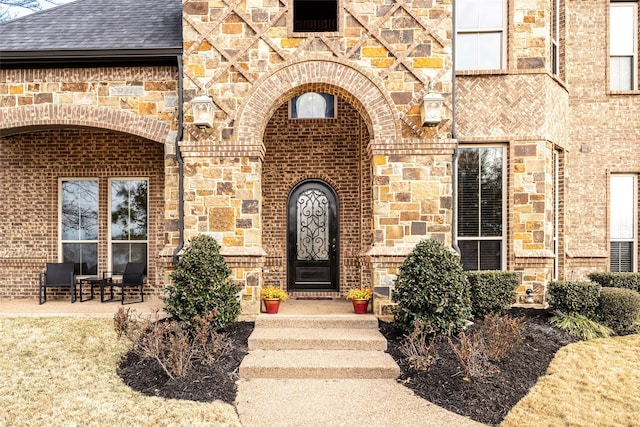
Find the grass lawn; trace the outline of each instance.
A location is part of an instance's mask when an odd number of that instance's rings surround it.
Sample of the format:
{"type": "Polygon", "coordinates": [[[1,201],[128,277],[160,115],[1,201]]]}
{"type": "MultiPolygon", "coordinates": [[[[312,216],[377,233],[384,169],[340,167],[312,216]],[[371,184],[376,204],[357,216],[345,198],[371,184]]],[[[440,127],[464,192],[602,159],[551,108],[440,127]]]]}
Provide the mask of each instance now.
{"type": "Polygon", "coordinates": [[[240,426],[234,407],[221,402],[203,403],[148,397],[135,392],[125,385],[115,372],[118,360],[127,350],[127,341],[117,341],[112,319],[57,318],[0,318],[0,425],[6,426],[144,426],[240,426]]]}
{"type": "Polygon", "coordinates": [[[590,340],[569,345],[559,350],[549,367],[547,373],[510,412],[501,425],[505,427],[516,426],[640,426],[640,335],[629,336],[590,340]]]}

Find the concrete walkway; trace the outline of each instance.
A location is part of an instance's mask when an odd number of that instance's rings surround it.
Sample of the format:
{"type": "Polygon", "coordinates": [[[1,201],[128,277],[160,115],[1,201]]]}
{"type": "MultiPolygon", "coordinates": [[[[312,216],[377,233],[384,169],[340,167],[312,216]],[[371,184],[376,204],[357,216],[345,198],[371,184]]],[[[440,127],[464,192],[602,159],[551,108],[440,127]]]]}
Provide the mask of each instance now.
{"type": "MultiPolygon", "coordinates": [[[[480,426],[484,425],[439,407],[417,396],[413,392],[392,379],[273,379],[253,378],[239,380],[236,407],[242,425],[248,427],[274,426],[283,427],[330,427],[347,426],[351,427],[460,426],[480,426]]],[[[39,317],[62,316],[112,318],[121,305],[119,301],[101,303],[98,298],[91,301],[71,303],[67,300],[50,300],[40,306],[36,300],[0,300],[0,317],[39,317]]],[[[327,313],[331,314],[352,313],[349,301],[311,301],[289,301],[282,304],[280,312],[284,314],[304,313],[314,315],[327,313]]],[[[150,314],[164,307],[159,298],[147,298],[144,303],[125,305],[142,314],[150,314]]]]}

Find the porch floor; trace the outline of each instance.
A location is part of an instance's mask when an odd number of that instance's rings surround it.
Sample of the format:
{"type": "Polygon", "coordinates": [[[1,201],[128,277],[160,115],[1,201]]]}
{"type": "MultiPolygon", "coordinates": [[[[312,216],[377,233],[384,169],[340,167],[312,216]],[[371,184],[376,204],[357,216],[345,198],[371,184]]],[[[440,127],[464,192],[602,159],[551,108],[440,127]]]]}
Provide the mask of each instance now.
{"type": "Polygon", "coordinates": [[[279,314],[283,314],[287,315],[294,314],[307,315],[330,314],[352,314],[353,312],[351,301],[342,298],[336,299],[296,299],[295,297],[280,303],[279,314]]]}

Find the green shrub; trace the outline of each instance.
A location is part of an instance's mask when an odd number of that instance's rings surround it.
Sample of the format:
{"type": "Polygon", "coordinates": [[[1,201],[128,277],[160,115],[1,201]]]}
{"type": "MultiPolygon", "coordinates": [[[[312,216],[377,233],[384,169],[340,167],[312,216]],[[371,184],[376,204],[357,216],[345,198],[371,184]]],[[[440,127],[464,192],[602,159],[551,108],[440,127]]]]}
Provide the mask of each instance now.
{"type": "Polygon", "coordinates": [[[196,318],[210,316],[213,311],[212,326],[216,328],[221,328],[237,320],[241,309],[238,297],[238,287],[230,280],[231,270],[220,253],[220,246],[211,236],[199,235],[191,240],[180,259],[175,270],[170,276],[173,282],[166,287],[165,310],[176,319],[186,323],[195,328],[197,325],[196,318]]]}
{"type": "Polygon", "coordinates": [[[550,308],[553,311],[559,311],[570,314],[575,313],[581,314],[592,319],[596,317],[596,310],[599,304],[598,299],[600,292],[600,285],[592,282],[551,282],[549,285],[549,291],[551,295],[550,308]]]}
{"type": "Polygon", "coordinates": [[[620,272],[593,272],[588,275],[590,280],[599,284],[604,287],[608,287],[625,288],[634,290],[640,293],[640,273],[620,272]]]}
{"type": "Polygon", "coordinates": [[[640,319],[640,294],[634,290],[622,288],[608,287],[602,287],[599,301],[598,314],[599,320],[605,325],[617,332],[629,332],[635,329],[635,323],[640,319]]]}
{"type": "Polygon", "coordinates": [[[474,271],[466,273],[469,282],[472,311],[473,316],[478,317],[484,317],[489,314],[504,314],[514,301],[516,295],[515,291],[518,285],[517,277],[515,272],[499,271],[474,271]]]}
{"type": "Polygon", "coordinates": [[[583,340],[588,340],[598,338],[605,338],[610,336],[614,333],[611,329],[583,315],[576,313],[565,313],[561,311],[556,311],[549,321],[553,325],[568,332],[570,334],[583,340]]]}
{"type": "Polygon", "coordinates": [[[392,298],[397,304],[393,311],[394,315],[394,323],[407,334],[413,332],[415,320],[420,320],[427,326],[432,327],[437,335],[450,335],[464,327],[471,314],[471,308],[468,282],[457,256],[441,243],[434,240],[422,240],[416,246],[403,263],[399,269],[392,298]]]}

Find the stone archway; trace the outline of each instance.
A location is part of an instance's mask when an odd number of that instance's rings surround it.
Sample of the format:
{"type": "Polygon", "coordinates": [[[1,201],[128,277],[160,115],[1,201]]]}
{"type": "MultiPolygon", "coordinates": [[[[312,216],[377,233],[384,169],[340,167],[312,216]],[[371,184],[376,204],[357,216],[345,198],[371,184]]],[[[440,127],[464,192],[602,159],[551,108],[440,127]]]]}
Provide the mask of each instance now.
{"type": "MultiPolygon", "coordinates": [[[[268,78],[263,82],[264,92],[256,90],[250,98],[260,99],[261,107],[246,106],[243,113],[246,121],[239,120],[238,127],[248,132],[239,132],[237,144],[255,145],[260,142],[264,148],[261,180],[262,202],[262,241],[266,256],[266,267],[263,271],[264,284],[280,286],[289,282],[288,289],[300,296],[323,296],[336,297],[350,288],[370,284],[370,274],[364,271],[360,256],[372,243],[371,220],[372,208],[370,156],[367,148],[373,136],[396,141],[397,122],[386,124],[384,117],[395,120],[389,101],[366,76],[339,63],[324,63],[331,74],[313,75],[298,76],[309,67],[317,71],[320,65],[298,64],[294,69],[284,67],[281,75],[272,82],[268,78]],[[329,238],[331,247],[335,245],[339,262],[334,265],[337,275],[330,285],[315,282],[306,288],[292,283],[291,254],[290,240],[292,220],[286,204],[291,191],[302,182],[328,182],[336,194],[340,210],[335,239],[329,238]],[[331,119],[291,119],[288,115],[288,99],[306,92],[322,92],[336,95],[338,115],[331,119]],[[247,125],[247,121],[253,121],[255,125],[247,125]],[[277,89],[271,83],[279,82],[277,89]],[[269,93],[269,101],[264,100],[269,93]]],[[[298,278],[302,282],[311,276],[298,278]]]]}
{"type": "Polygon", "coordinates": [[[326,58],[317,58],[286,64],[258,82],[243,102],[243,106],[237,115],[236,128],[236,143],[240,145],[255,145],[261,141],[268,121],[276,109],[299,87],[311,85],[318,87],[325,85],[341,89],[341,95],[357,109],[365,120],[371,137],[380,141],[396,141],[401,139],[400,121],[389,96],[372,77],[357,69],[345,61],[334,60],[326,58]]]}

